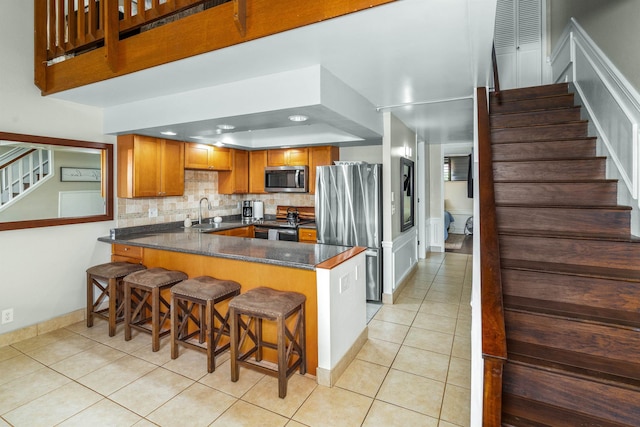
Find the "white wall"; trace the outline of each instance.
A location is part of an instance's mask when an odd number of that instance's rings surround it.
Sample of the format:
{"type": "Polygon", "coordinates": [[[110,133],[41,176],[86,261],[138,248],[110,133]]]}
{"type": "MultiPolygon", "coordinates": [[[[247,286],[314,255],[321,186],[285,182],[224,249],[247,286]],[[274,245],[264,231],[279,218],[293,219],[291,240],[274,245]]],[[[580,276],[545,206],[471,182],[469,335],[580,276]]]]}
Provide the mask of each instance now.
{"type": "Polygon", "coordinates": [[[429,154],[429,168],[428,181],[430,197],[429,200],[429,209],[430,215],[427,224],[430,231],[430,251],[444,252],[444,192],[442,168],[443,162],[443,146],[438,144],[431,144],[427,146],[429,154]]]}
{"type": "MultiPolygon", "coordinates": [[[[14,308],[14,322],[0,326],[0,334],[36,324],[85,307],[85,269],[92,265],[109,261],[110,249],[109,245],[97,242],[97,237],[107,235],[114,222],[85,224],[0,232],[0,310],[14,308]]],[[[102,114],[100,110],[62,101],[42,97],[33,83],[33,1],[3,1],[0,17],[0,97],[0,131],[75,139],[99,142],[114,143],[114,138],[105,136],[102,129],[102,114]]]]}
{"type": "Polygon", "coordinates": [[[468,217],[473,216],[473,198],[468,198],[467,187],[467,181],[444,181],[444,209],[450,212],[454,218],[454,222],[451,223],[449,233],[463,234],[466,221],[468,217]]]}
{"type": "Polygon", "coordinates": [[[416,135],[405,124],[387,111],[384,116],[383,156],[384,160],[383,165],[383,209],[385,218],[383,233],[383,260],[384,294],[391,295],[396,288],[417,262],[417,216],[414,210],[414,227],[401,233],[401,222],[402,214],[400,206],[400,199],[402,195],[402,181],[400,175],[401,168],[400,159],[405,156],[414,162],[414,168],[419,166],[417,159],[417,148],[416,135]],[[412,153],[410,157],[406,155],[405,147],[409,148],[412,153]]]}

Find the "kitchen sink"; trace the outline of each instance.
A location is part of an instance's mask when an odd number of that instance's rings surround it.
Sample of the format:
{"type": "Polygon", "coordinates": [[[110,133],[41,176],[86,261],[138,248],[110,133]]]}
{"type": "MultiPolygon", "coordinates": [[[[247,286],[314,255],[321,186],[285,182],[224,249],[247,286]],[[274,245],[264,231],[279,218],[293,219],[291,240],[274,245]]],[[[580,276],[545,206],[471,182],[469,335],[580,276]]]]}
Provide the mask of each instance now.
{"type": "Polygon", "coordinates": [[[218,223],[206,223],[202,224],[195,224],[191,226],[191,228],[202,232],[206,232],[214,230],[220,228],[222,224],[218,223]]]}

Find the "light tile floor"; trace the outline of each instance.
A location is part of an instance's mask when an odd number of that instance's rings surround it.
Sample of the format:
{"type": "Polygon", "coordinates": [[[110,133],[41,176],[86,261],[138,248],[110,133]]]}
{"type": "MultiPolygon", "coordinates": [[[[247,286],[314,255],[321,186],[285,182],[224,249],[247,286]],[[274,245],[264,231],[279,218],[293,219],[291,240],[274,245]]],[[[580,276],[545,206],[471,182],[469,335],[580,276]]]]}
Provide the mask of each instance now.
{"type": "Polygon", "coordinates": [[[228,354],[219,359],[216,371],[208,375],[204,353],[181,349],[180,358],[171,361],[167,339],[163,339],[161,350],[156,353],[151,352],[149,335],[139,334],[125,343],[121,324],[116,336],[109,339],[105,321],[96,320],[93,328],[86,328],[84,322],[0,348],[0,426],[183,426],[433,426],[448,427],[469,425],[470,380],[470,334],[471,256],[462,254],[432,254],[421,263],[395,305],[383,305],[369,324],[369,339],[333,389],[318,386],[313,378],[294,374],[289,381],[287,398],[278,399],[277,379],[242,368],[238,383],[230,382],[228,354]]]}

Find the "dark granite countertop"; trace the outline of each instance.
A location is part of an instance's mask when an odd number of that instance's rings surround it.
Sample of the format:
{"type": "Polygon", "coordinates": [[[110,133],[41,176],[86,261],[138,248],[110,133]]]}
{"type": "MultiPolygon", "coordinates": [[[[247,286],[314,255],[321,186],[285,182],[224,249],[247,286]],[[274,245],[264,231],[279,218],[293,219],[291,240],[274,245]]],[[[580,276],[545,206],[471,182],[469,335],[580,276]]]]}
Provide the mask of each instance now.
{"type": "MultiPolygon", "coordinates": [[[[111,235],[98,238],[100,242],[131,245],[161,250],[171,251],[269,264],[311,270],[315,270],[315,266],[351,248],[350,247],[292,242],[250,238],[225,236],[202,232],[195,228],[185,228],[179,223],[157,225],[116,229],[112,230],[111,235]]],[[[239,221],[223,221],[220,226],[210,231],[218,231],[245,226],[239,221]]]]}

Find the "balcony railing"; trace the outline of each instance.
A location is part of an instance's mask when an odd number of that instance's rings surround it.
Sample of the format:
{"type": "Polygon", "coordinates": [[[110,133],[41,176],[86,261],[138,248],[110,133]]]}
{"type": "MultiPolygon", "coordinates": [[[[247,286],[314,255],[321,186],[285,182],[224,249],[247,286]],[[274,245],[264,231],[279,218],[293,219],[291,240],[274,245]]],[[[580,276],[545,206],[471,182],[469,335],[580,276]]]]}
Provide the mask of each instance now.
{"type": "Polygon", "coordinates": [[[104,44],[105,30],[105,8],[117,8],[117,30],[119,39],[138,32],[142,28],[180,14],[185,16],[232,0],[119,0],[116,4],[116,0],[46,0],[35,4],[46,5],[46,14],[47,36],[46,40],[47,60],[53,60],[80,52],[104,44]]]}
{"type": "Polygon", "coordinates": [[[326,0],[310,2],[295,0],[35,0],[35,40],[34,53],[35,83],[45,95],[82,86],[216,50],[369,8],[398,0],[326,0]]]}

